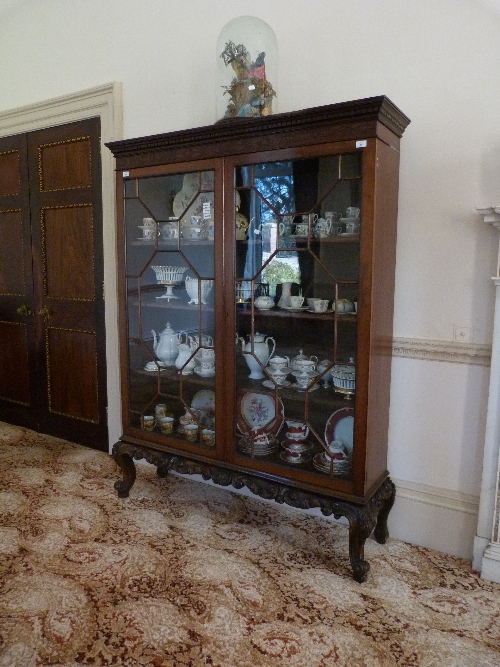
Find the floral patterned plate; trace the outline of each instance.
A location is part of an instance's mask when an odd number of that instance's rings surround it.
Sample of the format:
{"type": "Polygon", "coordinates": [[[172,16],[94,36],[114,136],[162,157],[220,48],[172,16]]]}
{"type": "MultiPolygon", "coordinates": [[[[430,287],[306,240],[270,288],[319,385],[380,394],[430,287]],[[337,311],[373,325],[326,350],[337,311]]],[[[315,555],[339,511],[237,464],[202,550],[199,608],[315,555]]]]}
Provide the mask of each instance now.
{"type": "Polygon", "coordinates": [[[241,433],[246,434],[265,434],[272,437],[276,437],[282,427],[284,420],[284,408],[281,399],[273,394],[262,392],[257,392],[239,391],[237,398],[237,426],[241,433]]]}

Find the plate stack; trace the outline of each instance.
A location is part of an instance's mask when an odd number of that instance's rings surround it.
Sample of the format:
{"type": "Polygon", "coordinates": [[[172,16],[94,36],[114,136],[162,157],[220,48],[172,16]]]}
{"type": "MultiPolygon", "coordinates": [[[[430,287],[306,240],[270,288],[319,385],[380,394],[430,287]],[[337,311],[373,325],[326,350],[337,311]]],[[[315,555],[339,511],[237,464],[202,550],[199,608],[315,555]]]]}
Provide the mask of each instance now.
{"type": "Polygon", "coordinates": [[[332,458],[325,452],[320,452],[313,457],[313,466],[319,471],[339,477],[346,477],[350,476],[352,469],[352,460],[350,457],[342,458],[332,458]]]}
{"type": "Polygon", "coordinates": [[[252,442],[251,438],[247,436],[243,436],[238,439],[237,447],[239,451],[245,454],[252,455],[252,443],[253,445],[253,455],[256,457],[262,457],[271,454],[277,450],[279,446],[278,441],[274,438],[269,438],[269,441],[264,443],[256,442],[252,442]]]}

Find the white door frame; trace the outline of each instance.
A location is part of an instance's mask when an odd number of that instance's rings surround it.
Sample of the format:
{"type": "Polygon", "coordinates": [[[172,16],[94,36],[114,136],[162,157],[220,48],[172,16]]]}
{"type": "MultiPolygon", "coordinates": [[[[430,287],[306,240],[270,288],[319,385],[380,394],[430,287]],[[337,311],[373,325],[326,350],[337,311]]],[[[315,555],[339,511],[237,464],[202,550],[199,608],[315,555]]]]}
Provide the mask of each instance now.
{"type": "Polygon", "coordinates": [[[105,296],[105,320],[106,342],[108,432],[110,449],[121,435],[121,409],[117,286],[116,231],[115,161],[111,151],[104,146],[106,142],[123,139],[122,95],[121,84],[115,82],[83,91],[42,102],[6,111],[0,113],[0,137],[8,136],[47,128],[95,117],[100,117],[101,129],[102,196],[103,218],[103,245],[105,296]]]}

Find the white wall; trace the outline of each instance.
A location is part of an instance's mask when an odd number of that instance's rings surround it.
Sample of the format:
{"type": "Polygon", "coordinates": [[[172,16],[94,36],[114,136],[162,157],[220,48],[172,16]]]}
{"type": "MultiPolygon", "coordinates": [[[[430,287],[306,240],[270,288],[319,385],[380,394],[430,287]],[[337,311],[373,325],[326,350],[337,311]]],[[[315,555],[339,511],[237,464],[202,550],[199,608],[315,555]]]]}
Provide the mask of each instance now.
{"type": "MultiPolygon", "coordinates": [[[[490,279],[496,268],[497,233],[474,212],[475,206],[500,204],[500,38],[500,13],[494,0],[307,0],[223,0],[3,0],[0,10],[0,112],[113,81],[123,82],[124,134],[126,138],[209,124],[215,121],[216,39],[223,25],[236,16],[251,13],[267,21],[276,33],[280,51],[278,92],[280,112],[382,94],[386,94],[412,121],[402,140],[395,332],[397,337],[453,341],[454,326],[470,327],[474,343],[491,343],[493,291],[490,279]]],[[[488,379],[488,367],[399,358],[394,360],[389,455],[390,471],[404,489],[391,520],[392,535],[467,556],[471,555],[474,530],[469,511],[479,493],[488,379]],[[429,501],[428,487],[437,491],[433,498],[456,499],[455,509],[429,501]],[[425,505],[418,519],[407,521],[411,513],[401,511],[413,493],[412,515],[425,505]]]]}

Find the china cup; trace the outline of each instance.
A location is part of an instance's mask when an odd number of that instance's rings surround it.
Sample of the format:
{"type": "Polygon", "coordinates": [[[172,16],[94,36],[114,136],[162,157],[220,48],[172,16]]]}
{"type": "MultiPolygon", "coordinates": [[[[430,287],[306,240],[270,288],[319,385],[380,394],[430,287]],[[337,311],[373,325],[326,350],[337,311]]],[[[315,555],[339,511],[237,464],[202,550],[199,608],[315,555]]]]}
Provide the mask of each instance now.
{"type": "Polygon", "coordinates": [[[288,432],[292,438],[297,440],[306,438],[309,432],[309,428],[305,422],[297,420],[287,420],[286,423],[288,428],[288,432]]]}
{"type": "Polygon", "coordinates": [[[202,443],[208,446],[214,446],[215,442],[215,431],[211,429],[203,429],[202,432],[202,443]]]}
{"type": "Polygon", "coordinates": [[[304,300],[304,297],[300,296],[291,296],[290,299],[290,304],[292,308],[297,309],[301,308],[303,304],[304,300]]]}
{"type": "Polygon", "coordinates": [[[289,367],[290,361],[288,357],[273,356],[273,357],[269,359],[269,365],[271,373],[275,371],[282,370],[289,367]]]}
{"type": "Polygon", "coordinates": [[[142,427],[144,430],[151,431],[153,430],[155,423],[155,419],[154,415],[144,415],[142,418],[142,427]]]}
{"type": "Polygon", "coordinates": [[[311,299],[312,305],[312,309],[316,312],[326,312],[328,305],[329,301],[327,300],[322,299],[318,298],[313,298],[315,299],[311,299]]]}
{"type": "Polygon", "coordinates": [[[184,432],[187,440],[191,442],[195,442],[197,440],[198,434],[199,429],[198,424],[187,424],[184,428],[184,432]]]}
{"type": "Polygon", "coordinates": [[[164,434],[168,434],[173,432],[174,417],[162,417],[159,421],[161,432],[164,434]]]}

